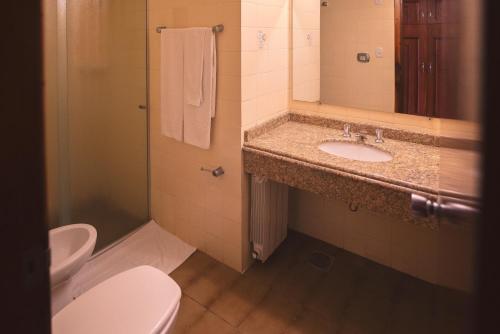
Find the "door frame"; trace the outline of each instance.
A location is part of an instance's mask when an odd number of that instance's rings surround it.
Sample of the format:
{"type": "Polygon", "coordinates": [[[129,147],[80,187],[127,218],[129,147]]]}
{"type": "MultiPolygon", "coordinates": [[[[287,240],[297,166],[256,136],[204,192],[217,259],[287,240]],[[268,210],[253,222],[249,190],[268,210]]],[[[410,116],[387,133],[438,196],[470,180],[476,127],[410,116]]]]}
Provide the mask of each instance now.
{"type": "Polygon", "coordinates": [[[476,279],[476,298],[475,302],[474,333],[491,333],[493,328],[498,329],[498,311],[500,307],[500,266],[499,262],[500,250],[500,244],[498,240],[500,236],[500,211],[497,206],[500,196],[500,159],[498,155],[498,146],[500,142],[500,132],[498,128],[500,124],[500,97],[498,93],[498,79],[500,75],[500,49],[498,45],[498,34],[500,34],[500,26],[498,22],[500,11],[500,2],[496,0],[486,0],[483,9],[483,51],[483,82],[484,86],[483,93],[482,117],[483,131],[483,150],[482,215],[478,230],[478,247],[476,279]]]}
{"type": "Polygon", "coordinates": [[[3,66],[1,78],[0,101],[1,118],[0,125],[0,143],[2,155],[2,185],[0,189],[0,253],[2,266],[0,284],[2,315],[1,331],[5,333],[50,333],[51,318],[50,299],[48,232],[46,209],[43,101],[42,16],[41,0],[7,0],[2,2],[2,13],[1,28],[4,32],[2,42],[5,47],[1,54],[3,66]]]}

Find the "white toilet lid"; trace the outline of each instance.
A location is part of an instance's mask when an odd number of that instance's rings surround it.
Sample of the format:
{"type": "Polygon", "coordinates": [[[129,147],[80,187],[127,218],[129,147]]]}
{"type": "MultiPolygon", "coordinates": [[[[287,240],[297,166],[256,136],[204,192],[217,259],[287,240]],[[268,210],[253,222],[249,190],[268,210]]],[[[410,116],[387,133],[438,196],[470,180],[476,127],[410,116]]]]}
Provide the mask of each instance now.
{"type": "Polygon", "coordinates": [[[148,266],[141,266],[121,273],[99,284],[82,295],[63,309],[52,318],[52,333],[59,334],[90,334],[110,333],[131,334],[155,334],[160,332],[173,315],[180,301],[181,291],[177,283],[158,269],[148,266]]]}

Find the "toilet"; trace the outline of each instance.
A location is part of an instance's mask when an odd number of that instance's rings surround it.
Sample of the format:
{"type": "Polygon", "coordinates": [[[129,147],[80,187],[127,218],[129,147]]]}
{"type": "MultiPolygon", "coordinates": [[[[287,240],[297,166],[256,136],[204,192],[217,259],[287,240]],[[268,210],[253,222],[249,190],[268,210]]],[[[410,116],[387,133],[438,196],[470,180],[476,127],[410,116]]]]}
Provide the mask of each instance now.
{"type": "Polygon", "coordinates": [[[169,277],[161,271],[150,266],[139,266],[112,277],[86,292],[64,308],[52,318],[52,333],[57,334],[102,334],[116,333],[125,334],[165,334],[171,332],[178,312],[181,295],[180,287],[169,277]]]}

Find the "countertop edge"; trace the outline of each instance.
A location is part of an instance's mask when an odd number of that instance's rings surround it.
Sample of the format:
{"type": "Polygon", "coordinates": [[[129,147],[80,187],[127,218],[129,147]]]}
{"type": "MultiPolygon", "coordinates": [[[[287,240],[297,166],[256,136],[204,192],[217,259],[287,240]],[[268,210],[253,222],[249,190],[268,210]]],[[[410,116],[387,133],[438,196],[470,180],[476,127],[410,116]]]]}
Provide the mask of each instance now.
{"type": "Polygon", "coordinates": [[[243,147],[243,161],[245,173],[266,178],[272,181],[286,184],[292,187],[315,193],[320,195],[339,200],[348,205],[351,210],[356,212],[359,208],[394,217],[403,221],[435,230],[439,230],[439,222],[432,218],[420,218],[413,215],[411,209],[411,194],[413,193],[425,196],[432,200],[436,200],[437,196],[404,187],[389,184],[375,180],[315,165],[290,158],[251,148],[243,147]]]}
{"type": "Polygon", "coordinates": [[[242,150],[251,149],[257,152],[262,152],[276,156],[285,158],[307,165],[311,168],[315,168],[320,169],[341,175],[357,178],[366,182],[371,182],[395,188],[407,189],[407,192],[418,192],[421,194],[425,194],[435,196],[439,194],[438,190],[422,186],[415,185],[407,182],[401,181],[392,182],[383,177],[372,175],[363,174],[358,172],[343,168],[324,164],[312,161],[304,160],[293,156],[270,150],[260,148],[247,143],[245,143],[242,150]]]}
{"type": "Polygon", "coordinates": [[[413,193],[417,193],[421,195],[434,197],[438,195],[436,191],[422,187],[413,187],[401,184],[392,183],[385,180],[372,177],[367,175],[363,175],[353,172],[309,161],[302,160],[294,157],[277,152],[270,151],[248,145],[243,146],[243,151],[246,151],[269,156],[278,159],[287,161],[291,163],[299,164],[314,169],[323,171],[345,177],[356,179],[360,181],[382,186],[407,193],[411,194],[413,193]]]}

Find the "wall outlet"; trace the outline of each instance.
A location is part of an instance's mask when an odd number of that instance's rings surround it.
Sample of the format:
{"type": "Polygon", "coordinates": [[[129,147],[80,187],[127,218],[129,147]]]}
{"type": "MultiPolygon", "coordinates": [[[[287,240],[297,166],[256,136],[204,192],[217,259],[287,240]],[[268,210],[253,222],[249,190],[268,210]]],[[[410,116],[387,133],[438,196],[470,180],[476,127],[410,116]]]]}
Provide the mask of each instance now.
{"type": "Polygon", "coordinates": [[[378,58],[383,58],[384,56],[384,49],[381,47],[377,47],[375,50],[375,56],[378,58]]]}
{"type": "Polygon", "coordinates": [[[379,6],[384,4],[384,0],[374,0],[375,5],[379,6]]]}

